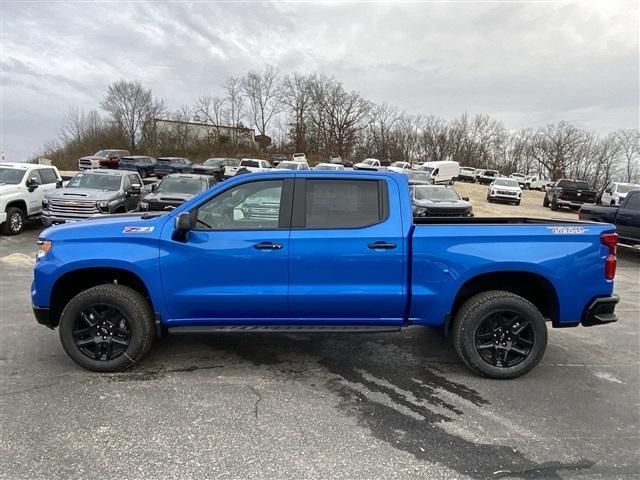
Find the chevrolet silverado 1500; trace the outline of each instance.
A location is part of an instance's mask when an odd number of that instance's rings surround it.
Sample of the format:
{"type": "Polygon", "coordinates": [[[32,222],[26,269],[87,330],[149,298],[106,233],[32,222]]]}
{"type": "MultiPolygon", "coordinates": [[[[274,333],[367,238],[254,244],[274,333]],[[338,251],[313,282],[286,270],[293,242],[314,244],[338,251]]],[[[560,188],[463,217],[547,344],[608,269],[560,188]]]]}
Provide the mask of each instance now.
{"type": "Polygon", "coordinates": [[[612,294],[615,270],[617,237],[613,225],[579,222],[508,218],[414,218],[406,176],[380,172],[275,171],[237,176],[197,196],[165,215],[135,214],[88,220],[45,230],[41,235],[31,294],[36,320],[59,331],[62,345],[71,358],[82,367],[97,371],[117,371],[139,362],[156,337],[169,333],[250,332],[388,332],[412,325],[436,326],[452,336],[455,348],[466,365],[477,374],[495,378],[513,378],[530,371],[540,360],[547,344],[547,322],[556,327],[587,326],[614,322],[617,297],[612,294]]]}

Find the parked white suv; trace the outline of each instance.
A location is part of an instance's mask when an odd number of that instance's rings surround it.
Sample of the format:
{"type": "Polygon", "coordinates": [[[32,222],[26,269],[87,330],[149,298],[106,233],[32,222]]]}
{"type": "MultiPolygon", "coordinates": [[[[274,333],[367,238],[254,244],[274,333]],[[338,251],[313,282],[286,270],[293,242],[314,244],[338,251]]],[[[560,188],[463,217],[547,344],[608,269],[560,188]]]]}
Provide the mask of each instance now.
{"type": "Polygon", "coordinates": [[[292,157],[292,161],[303,162],[307,162],[306,156],[305,153],[294,153],[292,157]]]}
{"type": "Polygon", "coordinates": [[[490,204],[494,201],[502,201],[512,203],[516,205],[520,205],[522,193],[521,188],[517,180],[510,178],[497,178],[489,185],[487,193],[487,200],[490,204]]]}
{"type": "Polygon", "coordinates": [[[615,182],[610,182],[601,195],[600,203],[603,205],[619,206],[623,199],[626,197],[627,193],[633,190],[640,190],[640,185],[627,183],[615,182]]]}
{"type": "Polygon", "coordinates": [[[45,165],[22,163],[0,163],[0,229],[4,234],[13,235],[20,233],[23,229],[28,218],[39,216],[42,212],[42,202],[45,194],[62,186],[62,179],[56,167],[45,165]]]}

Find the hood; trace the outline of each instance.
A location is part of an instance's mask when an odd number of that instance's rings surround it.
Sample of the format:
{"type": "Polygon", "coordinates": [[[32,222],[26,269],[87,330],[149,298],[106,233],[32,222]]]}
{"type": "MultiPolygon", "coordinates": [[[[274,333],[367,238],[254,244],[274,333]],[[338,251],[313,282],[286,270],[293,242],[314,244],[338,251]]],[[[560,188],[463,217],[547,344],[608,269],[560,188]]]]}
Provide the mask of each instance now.
{"type": "Polygon", "coordinates": [[[469,208],[472,206],[471,203],[464,200],[448,200],[444,201],[422,200],[415,200],[414,198],[413,204],[420,206],[428,207],[455,208],[469,208]]]}
{"type": "Polygon", "coordinates": [[[6,184],[0,184],[0,192],[3,196],[18,192],[24,189],[20,184],[16,185],[6,184]]]}
{"type": "Polygon", "coordinates": [[[93,189],[71,188],[63,188],[52,191],[45,195],[45,198],[49,199],[64,200],[85,200],[106,201],[110,201],[120,197],[121,194],[118,192],[93,189]]]}
{"type": "Polygon", "coordinates": [[[144,197],[143,200],[147,202],[152,201],[157,201],[172,202],[181,201],[183,202],[192,198],[196,195],[192,194],[184,193],[164,193],[152,193],[144,197]]]}
{"type": "Polygon", "coordinates": [[[92,155],[88,156],[85,156],[80,158],[80,160],[86,159],[91,160],[99,161],[102,160],[106,160],[106,158],[104,157],[100,157],[92,155]]]}
{"type": "Polygon", "coordinates": [[[212,166],[198,165],[194,165],[193,168],[194,171],[213,171],[220,170],[225,167],[221,166],[212,166]]]}
{"type": "Polygon", "coordinates": [[[96,239],[96,241],[102,241],[109,238],[119,238],[126,241],[144,236],[158,237],[163,224],[168,219],[167,215],[150,216],[144,213],[131,213],[105,216],[98,216],[76,222],[58,225],[47,228],[40,235],[41,239],[56,241],[80,241],[90,239],[96,239]]]}
{"type": "Polygon", "coordinates": [[[520,192],[521,190],[522,189],[518,186],[504,186],[492,185],[491,188],[495,190],[500,190],[509,191],[520,192]]]}

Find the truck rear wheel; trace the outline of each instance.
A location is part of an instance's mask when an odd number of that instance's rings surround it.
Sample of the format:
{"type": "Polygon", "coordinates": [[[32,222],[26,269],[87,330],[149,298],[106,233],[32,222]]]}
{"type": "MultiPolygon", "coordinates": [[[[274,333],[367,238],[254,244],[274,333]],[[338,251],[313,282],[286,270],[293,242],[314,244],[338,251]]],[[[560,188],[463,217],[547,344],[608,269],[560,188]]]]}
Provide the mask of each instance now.
{"type": "Polygon", "coordinates": [[[547,195],[545,195],[543,201],[543,207],[548,208],[549,206],[549,201],[547,195]]]}
{"type": "Polygon", "coordinates": [[[559,207],[559,206],[556,200],[554,199],[552,199],[550,205],[550,209],[553,211],[558,211],[559,207]]]}
{"type": "Polygon", "coordinates": [[[547,343],[547,330],[545,321],[538,309],[526,299],[506,291],[495,290],[481,293],[472,297],[464,303],[456,315],[453,331],[453,342],[459,356],[470,369],[478,375],[497,379],[516,378],[528,372],[538,364],[544,353],[547,343]]]}
{"type": "Polygon", "coordinates": [[[63,310],[60,321],[60,337],[63,347],[72,360],[84,369],[99,372],[113,372],[127,369],[139,360],[149,350],[154,338],[154,324],[152,312],[149,304],[141,294],[129,287],[116,284],[104,284],[87,289],[73,297],[63,310]]]}

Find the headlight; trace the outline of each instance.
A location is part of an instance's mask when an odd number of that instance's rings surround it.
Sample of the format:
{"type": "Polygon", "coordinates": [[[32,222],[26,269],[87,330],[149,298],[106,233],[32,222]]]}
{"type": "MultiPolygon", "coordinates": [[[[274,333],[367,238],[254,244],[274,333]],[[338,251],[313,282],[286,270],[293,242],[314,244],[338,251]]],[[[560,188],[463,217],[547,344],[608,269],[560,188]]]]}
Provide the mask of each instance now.
{"type": "Polygon", "coordinates": [[[38,259],[43,257],[47,253],[51,250],[52,246],[52,242],[48,240],[41,240],[37,242],[40,247],[37,256],[38,259]]]}
{"type": "Polygon", "coordinates": [[[415,210],[415,216],[426,216],[427,210],[426,208],[420,207],[416,207],[415,210]]]}
{"type": "Polygon", "coordinates": [[[101,213],[109,213],[109,202],[100,201],[102,202],[97,202],[97,206],[101,213]]]}
{"type": "Polygon", "coordinates": [[[148,210],[149,205],[148,204],[147,202],[140,202],[139,206],[140,208],[140,210],[148,210]]]}
{"type": "Polygon", "coordinates": [[[42,202],[42,208],[45,209],[48,207],[49,201],[48,199],[43,199],[42,202]]]}

